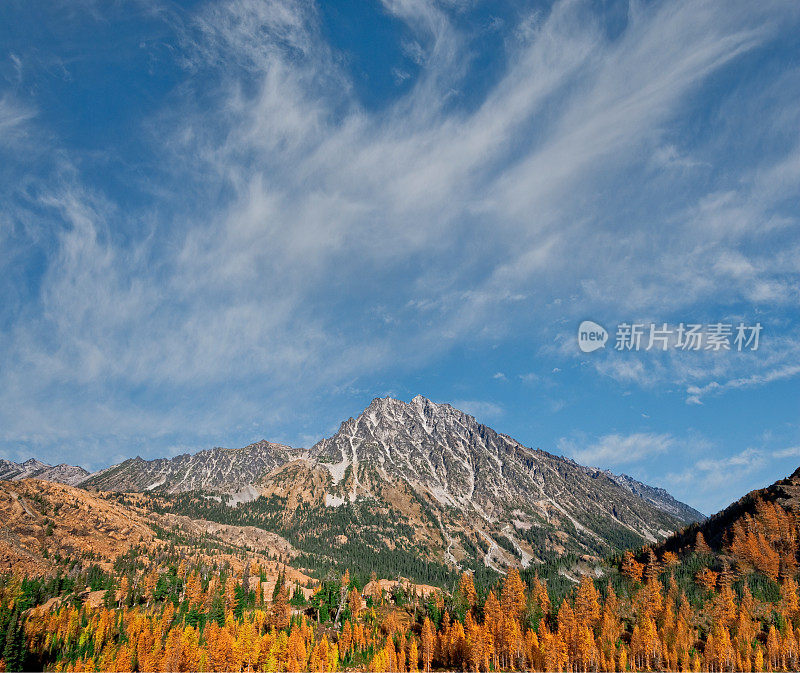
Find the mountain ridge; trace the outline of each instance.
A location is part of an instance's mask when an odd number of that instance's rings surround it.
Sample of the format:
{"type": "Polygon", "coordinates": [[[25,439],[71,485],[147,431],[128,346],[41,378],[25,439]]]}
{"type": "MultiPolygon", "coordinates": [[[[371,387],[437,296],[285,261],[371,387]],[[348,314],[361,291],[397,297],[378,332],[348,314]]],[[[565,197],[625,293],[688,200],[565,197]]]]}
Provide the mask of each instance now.
{"type": "MultiPolygon", "coordinates": [[[[704,519],[705,515],[686,504],[678,501],[663,488],[651,486],[624,474],[616,474],[606,469],[584,466],[569,458],[540,449],[529,449],[507,434],[498,432],[487,426],[478,422],[472,415],[459,410],[447,403],[435,403],[418,394],[409,404],[391,397],[373,399],[369,406],[356,418],[351,417],[342,423],[337,434],[366,415],[374,422],[376,409],[388,406],[393,408],[415,406],[420,409],[427,409],[426,405],[446,410],[474,423],[485,432],[492,433],[520,450],[546,457],[555,461],[562,461],[579,467],[592,476],[602,474],[641,498],[649,501],[663,511],[688,520],[704,519]]],[[[332,438],[325,438],[313,446],[308,452],[313,456],[323,456],[332,438]]],[[[341,465],[348,462],[344,454],[340,454],[342,461],[328,465],[341,465]]]]}
{"type": "Polygon", "coordinates": [[[409,403],[391,397],[375,398],[358,416],[345,419],[334,434],[305,450],[263,440],[239,449],[215,448],[168,458],[146,460],[138,456],[85,477],[79,486],[88,490],[148,493],[176,514],[203,511],[205,517],[227,522],[231,516],[290,537],[299,548],[318,549],[323,534],[338,541],[340,554],[359,554],[363,548],[378,552],[389,548],[457,568],[480,565],[500,572],[569,553],[595,556],[661,540],[684,525],[704,516],[663,491],[622,475],[580,465],[573,460],[524,445],[447,403],[436,403],[418,394],[409,403]]]}
{"type": "Polygon", "coordinates": [[[0,481],[16,481],[31,478],[74,486],[84,481],[91,473],[79,466],[70,465],[63,463],[56,465],[50,465],[32,457],[21,463],[8,460],[0,459],[0,481]]]}
{"type": "MultiPolygon", "coordinates": [[[[308,503],[324,501],[327,508],[362,507],[369,503],[379,517],[400,511],[411,531],[403,542],[410,547],[424,537],[440,552],[439,557],[453,564],[474,562],[478,556],[486,566],[499,570],[516,565],[525,566],[565,552],[597,554],[646,542],[656,542],[695,518],[690,508],[669,512],[603,473],[589,471],[568,459],[528,447],[476,421],[474,417],[447,404],[438,404],[418,395],[408,403],[392,398],[375,398],[360,415],[343,421],[336,433],[312,446],[306,459],[313,469],[326,471],[327,482],[308,494],[308,503]]],[[[284,494],[304,488],[304,476],[287,488],[297,470],[278,472],[284,494]]]]}
{"type": "Polygon", "coordinates": [[[705,520],[706,515],[687,504],[677,500],[666,489],[647,484],[624,473],[617,474],[607,469],[593,468],[586,469],[599,471],[640,497],[646,499],[659,508],[682,518],[693,519],[700,521],[705,520]]]}
{"type": "MultiPolygon", "coordinates": [[[[715,553],[724,553],[732,542],[736,527],[747,520],[751,521],[743,527],[748,530],[752,529],[752,519],[757,519],[764,516],[762,509],[765,504],[779,508],[800,520],[800,468],[797,468],[792,474],[764,487],[752,490],[703,521],[690,524],[659,544],[658,549],[684,553],[688,550],[696,550],[698,533],[702,535],[703,542],[715,553]]],[[[762,548],[769,535],[764,535],[753,547],[762,548]]]]}
{"type": "Polygon", "coordinates": [[[233,493],[240,491],[277,466],[286,463],[291,455],[299,450],[281,444],[262,440],[239,449],[215,448],[202,450],[193,454],[186,453],[170,458],[145,459],[138,456],[95,473],[80,485],[99,490],[140,492],[145,491],[161,490],[171,493],[193,490],[208,490],[214,493],[233,493]]]}

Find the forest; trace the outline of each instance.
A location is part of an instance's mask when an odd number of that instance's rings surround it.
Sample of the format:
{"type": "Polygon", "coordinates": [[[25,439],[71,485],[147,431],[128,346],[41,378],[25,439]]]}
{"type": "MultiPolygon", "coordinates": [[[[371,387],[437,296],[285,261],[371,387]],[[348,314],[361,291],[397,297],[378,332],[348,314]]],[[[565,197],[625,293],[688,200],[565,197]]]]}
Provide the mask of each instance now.
{"type": "Polygon", "coordinates": [[[4,670],[111,671],[318,671],[355,670],[394,671],[465,670],[618,671],[796,671],[800,663],[800,598],[797,580],[798,516],[771,502],[757,501],[751,513],[740,517],[722,548],[713,550],[699,531],[691,547],[675,552],[661,546],[618,555],[566,585],[514,570],[492,584],[477,583],[470,572],[460,574],[452,591],[397,582],[387,590],[374,574],[368,581],[347,572],[329,575],[312,587],[289,586],[284,572],[271,584],[259,564],[245,561],[236,573],[229,563],[214,564],[187,557],[184,551],[150,557],[144,548],[119,557],[111,570],[69,558],[59,560],[63,570],[50,577],[3,576],[0,588],[0,645],[4,670]]]}

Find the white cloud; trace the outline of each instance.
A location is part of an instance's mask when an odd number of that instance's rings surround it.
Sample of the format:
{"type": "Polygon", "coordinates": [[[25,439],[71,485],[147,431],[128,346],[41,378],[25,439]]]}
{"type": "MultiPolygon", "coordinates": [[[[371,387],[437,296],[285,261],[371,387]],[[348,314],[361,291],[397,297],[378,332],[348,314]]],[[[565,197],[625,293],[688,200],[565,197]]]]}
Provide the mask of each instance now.
{"type": "Polygon", "coordinates": [[[772,382],[792,378],[800,374],[800,365],[790,364],[783,364],[776,367],[747,376],[730,379],[721,383],[713,381],[701,386],[692,385],[687,388],[687,403],[694,404],[702,404],[702,397],[712,394],[718,394],[727,390],[762,386],[772,382]]]}
{"type": "Polygon", "coordinates": [[[465,412],[475,417],[480,423],[488,420],[496,419],[504,414],[503,408],[499,405],[493,402],[476,400],[457,400],[451,402],[452,406],[465,412]]]}
{"type": "Polygon", "coordinates": [[[20,139],[20,135],[25,133],[25,127],[28,121],[35,117],[35,111],[28,106],[24,105],[14,98],[9,94],[4,94],[0,99],[0,145],[6,145],[11,146],[19,143],[20,139]]]}
{"type": "Polygon", "coordinates": [[[764,461],[764,455],[762,450],[752,448],[748,448],[736,454],[717,459],[713,458],[709,458],[700,460],[695,463],[695,469],[717,474],[729,474],[730,470],[752,470],[761,466],[764,461]]]}
{"type": "Polygon", "coordinates": [[[782,449],[776,450],[771,453],[772,457],[780,459],[787,458],[793,458],[800,457],[800,446],[794,446],[782,449]]]}
{"type": "Polygon", "coordinates": [[[676,447],[676,440],[669,434],[646,433],[618,434],[614,433],[603,436],[592,442],[563,438],[558,443],[558,448],[562,453],[571,457],[581,464],[605,467],[640,462],[648,458],[666,453],[676,447]]]}
{"type": "Polygon", "coordinates": [[[727,455],[708,445],[704,451],[708,456],[697,460],[697,452],[692,456],[687,456],[685,469],[674,471],[666,471],[663,477],[664,486],[675,496],[685,501],[694,502],[705,512],[712,513],[719,511],[744,494],[754,489],[768,486],[777,479],[787,475],[794,468],[790,467],[788,471],[782,472],[783,468],[777,468],[776,460],[787,459],[800,456],[796,446],[785,449],[771,450],[761,447],[749,447],[727,455]]]}
{"type": "Polygon", "coordinates": [[[706,502],[714,503],[706,506],[706,511],[713,512],[729,504],[730,493],[741,495],[745,491],[753,488],[753,481],[757,481],[762,469],[767,465],[767,457],[763,449],[749,447],[736,453],[725,456],[704,458],[692,461],[683,471],[669,472],[664,477],[665,483],[673,492],[691,494],[693,498],[701,499],[704,495],[706,502]],[[728,486],[723,489],[718,488],[721,480],[728,486]]]}
{"type": "MultiPolygon", "coordinates": [[[[725,298],[795,303],[791,274],[800,268],[790,245],[780,254],[744,255],[739,242],[766,220],[795,185],[797,148],[736,175],[739,191],[713,185],[690,203],[671,204],[662,195],[683,184],[673,164],[693,152],[667,150],[653,183],[641,182],[646,218],[604,201],[665,146],[664,134],[693,93],[718,70],[768,40],[781,26],[760,5],[683,2],[634,7],[620,38],[611,41],[588,3],[557,2],[551,10],[525,19],[508,46],[497,80],[479,99],[466,101],[475,46],[452,18],[453,6],[413,0],[387,0],[383,6],[412,32],[404,47],[420,67],[397,98],[374,110],[358,99],[344,61],[326,44],[313,4],[291,0],[208,3],[180,26],[183,65],[209,86],[180,88],[169,101],[175,106],[143,122],[159,174],[146,186],[155,201],[132,215],[87,186],[76,159],[59,176],[42,178],[20,207],[20,220],[46,211],[48,234],[41,288],[24,317],[3,335],[0,403],[5,441],[70,439],[116,432],[127,437],[173,433],[189,426],[208,436],[286,410],[297,398],[394,367],[408,370],[429,362],[457,342],[501,339],[524,328],[538,339],[556,311],[559,319],[597,307],[647,312],[716,300],[724,279],[725,298]],[[651,223],[651,207],[667,214],[651,223]],[[553,295],[574,299],[550,304],[553,295]]],[[[617,380],[644,385],[675,375],[681,364],[651,372],[639,361],[606,362],[598,366],[617,380]]],[[[666,445],[665,435],[616,436],[631,456],[666,445]]],[[[17,130],[32,114],[0,98],[0,132],[17,130]]],[[[476,414],[491,417],[503,413],[494,403],[467,401],[476,414]]],[[[601,442],[588,449],[602,458],[610,446],[601,442]]],[[[697,401],[707,392],[686,373],[685,384],[698,386],[697,401]]]]}

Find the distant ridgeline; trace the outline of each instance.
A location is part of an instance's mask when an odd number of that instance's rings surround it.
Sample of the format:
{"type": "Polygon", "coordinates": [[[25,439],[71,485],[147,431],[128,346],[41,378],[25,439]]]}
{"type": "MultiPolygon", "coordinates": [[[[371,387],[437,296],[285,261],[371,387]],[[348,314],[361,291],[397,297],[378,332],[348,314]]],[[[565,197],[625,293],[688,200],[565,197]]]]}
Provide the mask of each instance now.
{"type": "Polygon", "coordinates": [[[152,510],[239,526],[255,526],[281,535],[303,554],[304,566],[323,574],[328,569],[366,574],[374,568],[387,577],[399,574],[421,582],[449,586],[460,571],[469,570],[488,580],[513,568],[521,569],[574,556],[601,557],[662,540],[688,523],[703,520],[703,515],[664,492],[621,475],[582,466],[566,459],[526,447],[447,404],[436,404],[420,396],[407,403],[392,398],[376,399],[361,414],[342,423],[338,432],[307,450],[263,441],[238,450],[216,449],[159,460],[131,459],[95,474],[80,483],[84,489],[140,494],[139,501],[152,510]]]}

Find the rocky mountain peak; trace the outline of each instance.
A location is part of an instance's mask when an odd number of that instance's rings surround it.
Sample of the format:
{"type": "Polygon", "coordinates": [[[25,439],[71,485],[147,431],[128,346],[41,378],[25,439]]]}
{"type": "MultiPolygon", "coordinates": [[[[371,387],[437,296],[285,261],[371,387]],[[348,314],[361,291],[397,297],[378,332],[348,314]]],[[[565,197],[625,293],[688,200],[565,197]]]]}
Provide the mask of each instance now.
{"type": "Polygon", "coordinates": [[[31,457],[22,463],[23,467],[31,469],[37,469],[45,466],[45,464],[33,457],[31,457]]]}
{"type": "Polygon", "coordinates": [[[410,514],[420,526],[434,526],[442,537],[446,558],[473,553],[470,548],[488,546],[484,560],[487,565],[507,566],[514,558],[523,565],[547,550],[569,549],[594,552],[628,539],[655,542],[686,521],[697,520],[703,516],[660,492],[628,478],[620,478],[526,446],[476,421],[474,417],[447,404],[435,403],[419,394],[408,402],[389,397],[374,399],[361,414],[344,422],[336,434],[317,443],[309,452],[309,458],[331,475],[324,501],[333,507],[358,501],[409,513],[418,512],[419,503],[428,515],[410,514]]]}
{"type": "Polygon", "coordinates": [[[21,463],[16,463],[12,461],[0,460],[0,480],[10,481],[31,478],[73,485],[79,484],[89,476],[89,472],[82,467],[63,464],[53,466],[33,458],[29,459],[21,463]]]}
{"type": "Polygon", "coordinates": [[[86,482],[86,486],[102,490],[123,491],[161,491],[177,493],[195,490],[203,490],[252,499],[257,496],[251,485],[275,468],[284,464],[294,457],[294,450],[284,445],[262,440],[242,448],[230,449],[217,447],[192,454],[185,453],[174,457],[146,460],[139,457],[125,461],[93,475],[86,482]]]}
{"type": "Polygon", "coordinates": [[[478,422],[474,417],[454,407],[417,395],[408,402],[391,397],[374,398],[361,413],[344,421],[337,432],[305,451],[261,440],[242,449],[216,448],[166,459],[132,459],[92,476],[84,485],[102,490],[177,493],[191,491],[228,496],[227,503],[245,505],[262,495],[275,510],[276,526],[297,526],[311,539],[338,526],[342,536],[380,551],[385,543],[409,547],[424,543],[430,558],[458,567],[481,563],[498,570],[570,552],[597,554],[663,539],[683,523],[697,519],[699,514],[660,491],[625,477],[620,477],[526,446],[478,422]],[[362,529],[348,524],[350,515],[373,522],[362,529]],[[305,504],[304,514],[295,520],[300,502],[305,504]],[[352,512],[345,515],[337,508],[352,505],[352,512]]]}
{"type": "Polygon", "coordinates": [[[393,397],[375,398],[358,417],[371,419],[382,418],[392,421],[396,421],[401,420],[409,414],[420,413],[432,413],[438,405],[420,395],[416,395],[409,403],[393,397]]]}
{"type": "Polygon", "coordinates": [[[432,439],[447,439],[447,435],[457,429],[475,432],[479,425],[473,417],[445,403],[436,403],[421,395],[417,395],[408,402],[390,397],[373,399],[369,406],[349,425],[347,429],[360,429],[368,435],[373,432],[378,432],[383,435],[396,433],[405,434],[417,434],[421,431],[432,439]]]}

